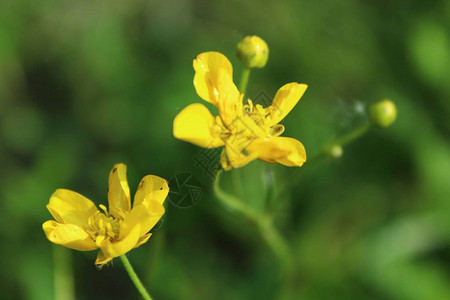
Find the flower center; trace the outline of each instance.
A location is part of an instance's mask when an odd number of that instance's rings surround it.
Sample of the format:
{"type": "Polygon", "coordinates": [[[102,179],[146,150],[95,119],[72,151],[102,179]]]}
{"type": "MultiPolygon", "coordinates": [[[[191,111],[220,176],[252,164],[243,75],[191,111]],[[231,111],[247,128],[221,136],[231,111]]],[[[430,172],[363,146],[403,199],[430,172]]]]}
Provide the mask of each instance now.
{"type": "Polygon", "coordinates": [[[87,231],[93,240],[97,242],[107,239],[113,240],[117,238],[119,234],[120,229],[120,225],[119,221],[114,218],[110,215],[106,215],[100,212],[96,212],[93,216],[90,217],[88,221],[89,227],[87,231]]]}
{"type": "Polygon", "coordinates": [[[257,139],[273,136],[279,136],[284,130],[284,126],[280,124],[271,125],[269,116],[271,107],[264,108],[262,105],[258,104],[254,105],[252,101],[248,98],[248,104],[239,107],[236,118],[228,124],[224,124],[220,116],[216,116],[216,132],[229,148],[233,150],[236,154],[241,153],[246,153],[245,150],[251,143],[257,139]]]}
{"type": "Polygon", "coordinates": [[[222,127],[222,136],[225,141],[229,137],[237,138],[240,140],[246,141],[251,141],[257,138],[266,137],[271,136],[271,130],[266,118],[269,112],[259,104],[255,105],[253,103],[249,98],[248,100],[248,104],[242,106],[242,110],[238,113],[236,118],[229,124],[225,126],[220,122],[219,126],[222,127]]]}
{"type": "Polygon", "coordinates": [[[266,122],[266,118],[269,113],[267,109],[263,108],[262,105],[258,104],[254,105],[252,101],[248,98],[248,104],[244,105],[243,108],[243,115],[246,116],[252,120],[255,125],[265,130],[265,129],[269,128],[266,122]]]}

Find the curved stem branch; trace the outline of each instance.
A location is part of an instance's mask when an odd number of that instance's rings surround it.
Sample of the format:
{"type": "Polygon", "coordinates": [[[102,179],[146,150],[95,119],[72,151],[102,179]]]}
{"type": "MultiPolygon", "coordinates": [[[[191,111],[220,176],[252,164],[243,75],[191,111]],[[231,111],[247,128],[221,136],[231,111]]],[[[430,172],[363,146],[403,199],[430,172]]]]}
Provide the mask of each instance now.
{"type": "Polygon", "coordinates": [[[367,122],[344,136],[336,140],[332,143],[330,144],[334,145],[338,145],[343,146],[351,142],[365,134],[371,127],[373,125],[369,122],[367,122]]]}
{"type": "Polygon", "coordinates": [[[254,222],[258,217],[257,213],[255,212],[246,205],[238,198],[223,191],[220,186],[220,176],[223,171],[219,170],[216,174],[213,184],[213,189],[216,196],[227,208],[232,210],[242,215],[248,219],[254,222]]]}
{"type": "Polygon", "coordinates": [[[284,238],[274,226],[271,218],[265,217],[267,218],[262,217],[257,220],[256,224],[260,232],[261,236],[277,258],[280,264],[281,269],[283,274],[290,275],[292,268],[292,257],[289,246],[284,238]]]}
{"type": "Polygon", "coordinates": [[[216,196],[222,203],[226,207],[243,216],[250,221],[255,224],[262,238],[272,251],[279,261],[282,272],[288,274],[291,267],[291,255],[288,243],[285,240],[275,227],[272,220],[269,216],[259,214],[238,198],[223,191],[220,186],[220,177],[223,170],[219,170],[217,173],[213,183],[213,189],[216,196]]]}

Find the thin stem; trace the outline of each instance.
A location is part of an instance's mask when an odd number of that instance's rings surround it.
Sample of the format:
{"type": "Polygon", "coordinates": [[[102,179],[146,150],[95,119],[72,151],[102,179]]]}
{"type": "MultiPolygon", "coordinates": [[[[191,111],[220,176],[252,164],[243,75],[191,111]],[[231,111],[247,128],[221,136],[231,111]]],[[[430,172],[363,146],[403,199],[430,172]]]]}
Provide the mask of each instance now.
{"type": "Polygon", "coordinates": [[[371,128],[372,125],[369,121],[361,126],[352,131],[346,135],[336,140],[332,143],[330,144],[334,145],[338,145],[343,146],[362,136],[363,135],[371,128]]]}
{"type": "Polygon", "coordinates": [[[55,300],[75,300],[74,287],[73,271],[71,265],[71,254],[69,250],[59,245],[54,245],[53,248],[54,270],[54,278],[55,300]]]}
{"type": "Polygon", "coordinates": [[[292,259],[289,245],[274,226],[272,219],[267,217],[259,217],[256,223],[263,239],[275,255],[280,263],[282,269],[282,273],[289,275],[292,270],[292,265],[291,263],[292,259]]]}
{"type": "Polygon", "coordinates": [[[239,174],[239,170],[235,169],[234,168],[231,172],[230,170],[231,176],[231,181],[234,193],[237,196],[235,197],[242,198],[243,196],[243,190],[241,182],[241,174],[239,174]]]}
{"type": "Polygon", "coordinates": [[[277,193],[278,189],[276,187],[277,185],[276,178],[272,169],[272,165],[270,164],[264,164],[263,177],[264,175],[264,183],[266,190],[265,205],[264,209],[266,212],[271,211],[278,205],[275,201],[274,197],[277,193]]]}
{"type": "Polygon", "coordinates": [[[248,219],[255,221],[258,217],[257,213],[255,212],[246,205],[238,198],[223,191],[220,186],[220,177],[223,170],[218,170],[214,179],[213,185],[213,189],[216,196],[226,207],[244,216],[248,219]]]}
{"type": "Polygon", "coordinates": [[[250,73],[250,68],[247,68],[245,67],[242,72],[241,77],[240,85],[239,86],[239,90],[241,94],[245,94],[246,92],[247,87],[249,79],[250,73]]]}
{"type": "Polygon", "coordinates": [[[226,207],[240,214],[256,225],[261,236],[266,243],[273,252],[279,261],[283,273],[290,274],[291,264],[291,256],[288,244],[274,226],[272,219],[267,216],[259,214],[248,206],[238,198],[223,191],[220,187],[220,177],[223,170],[219,170],[217,173],[213,183],[213,189],[216,196],[224,205],[226,207]]]}
{"type": "Polygon", "coordinates": [[[145,300],[152,300],[151,296],[149,294],[143,285],[141,281],[134,270],[125,254],[124,254],[120,256],[122,262],[132,281],[135,285],[137,289],[145,300]]]}

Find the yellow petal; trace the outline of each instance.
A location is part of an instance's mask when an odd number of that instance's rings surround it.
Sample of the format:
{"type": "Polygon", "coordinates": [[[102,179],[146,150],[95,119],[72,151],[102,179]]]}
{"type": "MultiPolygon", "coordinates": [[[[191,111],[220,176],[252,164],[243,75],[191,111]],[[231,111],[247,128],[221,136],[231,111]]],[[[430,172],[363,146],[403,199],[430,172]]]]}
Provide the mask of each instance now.
{"type": "MultiPolygon", "coordinates": [[[[217,106],[219,111],[219,114],[223,122],[228,125],[234,122],[238,119],[238,116],[242,115],[242,100],[244,96],[243,94],[241,95],[234,84],[228,85],[225,80],[219,80],[218,85],[220,90],[219,94],[219,98],[217,106]]],[[[223,73],[218,77],[223,79],[225,76],[223,73]]]]}
{"type": "Polygon", "coordinates": [[[204,52],[196,57],[193,64],[195,72],[194,79],[194,85],[199,96],[204,100],[213,104],[219,109],[219,113],[223,121],[228,124],[234,121],[239,110],[240,100],[240,94],[236,86],[233,81],[232,73],[233,71],[232,66],[228,59],[222,54],[218,52],[204,52]]]}
{"type": "Polygon", "coordinates": [[[47,208],[56,220],[61,223],[65,223],[74,224],[83,227],[88,225],[88,220],[90,216],[95,214],[98,210],[92,201],[77,193],[69,190],[63,189],[57,189],[51,197],[47,208]]]}
{"type": "Polygon", "coordinates": [[[134,199],[133,207],[139,206],[139,205],[143,204],[148,208],[150,201],[156,201],[162,205],[164,202],[169,192],[169,188],[167,180],[164,179],[158,176],[152,175],[146,175],[141,181],[138,186],[134,199]]]}
{"type": "Polygon", "coordinates": [[[304,147],[302,143],[297,140],[292,138],[282,137],[270,137],[256,140],[252,143],[246,149],[249,153],[257,155],[259,159],[272,163],[276,162],[288,166],[301,166],[306,160],[306,152],[304,147]]]}
{"type": "Polygon", "coordinates": [[[279,89],[275,96],[272,104],[270,107],[270,112],[268,117],[269,125],[274,125],[280,122],[294,107],[298,102],[303,95],[306,90],[308,86],[306,84],[292,83],[288,83],[279,89]]]}
{"type": "Polygon", "coordinates": [[[217,128],[215,119],[209,111],[204,105],[197,103],[188,106],[184,109],[175,117],[173,125],[173,133],[176,138],[196,145],[205,148],[215,148],[223,145],[224,143],[219,136],[219,128],[217,128]]]}
{"type": "Polygon", "coordinates": [[[42,227],[49,241],[53,243],[57,244],[73,249],[83,251],[88,251],[97,249],[96,245],[89,235],[86,233],[84,229],[76,225],[72,224],[62,224],[55,221],[48,221],[43,223],[42,227]]]}
{"type": "Polygon", "coordinates": [[[229,85],[234,85],[232,75],[233,70],[230,62],[226,57],[226,56],[218,52],[205,52],[198,55],[193,62],[193,66],[195,71],[194,80],[194,85],[198,95],[204,100],[213,104],[217,105],[219,98],[219,94],[224,86],[229,85]]]}
{"type": "Polygon", "coordinates": [[[151,237],[152,233],[149,233],[141,237],[135,247],[136,248],[147,242],[150,237],[151,237]]]}
{"type": "Polygon", "coordinates": [[[160,203],[154,200],[149,202],[148,206],[142,204],[137,206],[134,206],[130,213],[126,217],[122,223],[120,227],[119,239],[124,239],[138,224],[140,227],[140,237],[148,233],[162,217],[165,211],[164,206],[160,203]]]}
{"type": "Polygon", "coordinates": [[[247,155],[243,153],[238,151],[234,146],[228,145],[227,145],[222,152],[221,159],[220,158],[221,164],[224,170],[230,170],[234,168],[238,168],[243,166],[247,164],[257,158],[257,154],[252,154],[247,155]]]}
{"type": "Polygon", "coordinates": [[[101,250],[98,255],[95,264],[98,265],[102,265],[106,263],[112,259],[126,253],[135,247],[139,239],[140,235],[140,225],[136,225],[123,239],[113,242],[108,239],[106,239],[101,243],[100,248],[101,250]]]}
{"type": "Polygon", "coordinates": [[[110,214],[114,216],[117,219],[122,219],[121,212],[126,212],[130,211],[131,206],[130,199],[130,192],[127,180],[126,165],[121,163],[120,163],[113,166],[109,176],[109,185],[108,196],[109,208],[110,214]]]}

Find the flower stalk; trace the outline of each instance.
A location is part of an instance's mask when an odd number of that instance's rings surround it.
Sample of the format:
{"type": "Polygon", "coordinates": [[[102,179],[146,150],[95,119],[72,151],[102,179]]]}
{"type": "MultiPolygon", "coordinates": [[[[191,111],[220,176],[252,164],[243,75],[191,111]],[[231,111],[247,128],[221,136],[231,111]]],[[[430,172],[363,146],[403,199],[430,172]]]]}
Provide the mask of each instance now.
{"type": "Polygon", "coordinates": [[[131,280],[134,284],[139,292],[145,300],[152,300],[152,298],[142,283],[125,254],[124,254],[120,256],[120,258],[125,268],[128,273],[131,280]]]}
{"type": "Polygon", "coordinates": [[[75,300],[74,285],[73,271],[71,265],[71,255],[70,251],[58,245],[54,245],[53,248],[54,270],[54,291],[56,300],[75,300]]]}
{"type": "Polygon", "coordinates": [[[246,94],[246,91],[249,79],[250,73],[250,68],[244,67],[244,68],[242,72],[239,88],[240,93],[242,94],[246,94]]]}
{"type": "Polygon", "coordinates": [[[213,190],[218,200],[228,209],[241,215],[256,226],[262,238],[275,255],[279,262],[280,268],[282,273],[287,275],[290,273],[291,265],[291,256],[289,246],[283,237],[274,226],[272,218],[269,216],[258,213],[240,199],[223,191],[220,186],[220,177],[223,170],[219,170],[216,175],[213,184],[213,190]]]}
{"type": "Polygon", "coordinates": [[[258,214],[237,197],[229,194],[222,190],[220,186],[220,180],[221,174],[224,170],[218,170],[214,179],[213,184],[213,190],[216,196],[222,203],[227,208],[243,216],[254,223],[258,218],[258,214]]]}
{"type": "Polygon", "coordinates": [[[278,260],[283,274],[290,274],[292,266],[292,258],[289,245],[274,226],[272,218],[268,216],[261,216],[256,220],[256,224],[260,232],[261,236],[277,258],[278,260]]]}
{"type": "MultiPolygon", "coordinates": [[[[367,133],[368,131],[372,126],[373,125],[369,122],[366,123],[347,134],[330,144],[333,145],[338,145],[343,146],[357,139],[367,133]]],[[[326,146],[322,151],[324,151],[328,150],[326,146]]]]}

